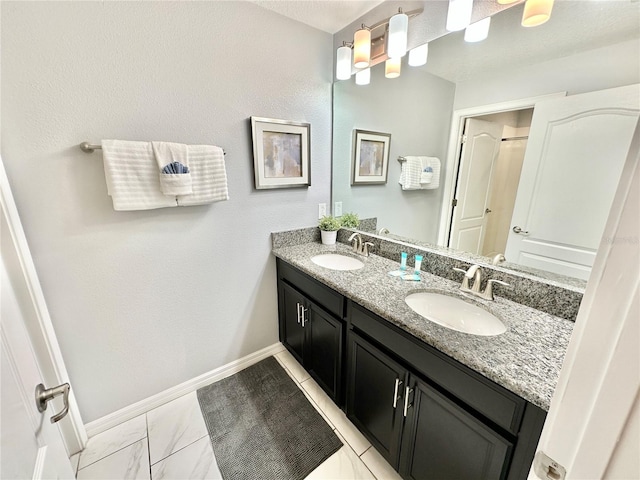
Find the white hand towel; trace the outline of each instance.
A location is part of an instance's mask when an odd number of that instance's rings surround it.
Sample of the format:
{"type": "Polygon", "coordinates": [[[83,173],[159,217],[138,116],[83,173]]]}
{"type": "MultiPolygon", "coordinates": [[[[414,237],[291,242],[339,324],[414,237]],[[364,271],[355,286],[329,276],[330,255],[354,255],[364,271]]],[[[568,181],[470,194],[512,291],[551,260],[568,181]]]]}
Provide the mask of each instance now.
{"type": "Polygon", "coordinates": [[[428,167],[430,167],[432,171],[428,182],[421,182],[421,188],[429,190],[439,188],[440,172],[441,168],[441,164],[440,160],[436,157],[418,157],[421,159],[423,169],[422,178],[426,181],[425,173],[429,173],[424,171],[428,167]]]}
{"type": "Polygon", "coordinates": [[[409,156],[405,156],[406,161],[402,163],[401,170],[401,174],[399,182],[402,186],[402,190],[414,190],[421,189],[420,180],[422,169],[421,157],[409,156]]]}
{"type": "Polygon", "coordinates": [[[108,193],[112,198],[114,209],[118,211],[143,210],[177,206],[176,198],[163,195],[160,189],[158,170],[150,141],[146,142],[111,140],[102,140],[102,147],[106,180],[108,193]]]}
{"type": "Polygon", "coordinates": [[[189,158],[187,145],[183,144],[167,142],[157,142],[153,141],[152,147],[159,170],[160,185],[163,194],[172,196],[190,194],[193,192],[192,187],[192,178],[189,168],[189,158]]]}
{"type": "Polygon", "coordinates": [[[188,150],[192,180],[192,185],[193,193],[189,195],[181,195],[177,197],[178,205],[183,206],[200,205],[229,199],[228,193],[227,180],[224,158],[224,152],[220,147],[207,145],[189,145],[188,150]]]}

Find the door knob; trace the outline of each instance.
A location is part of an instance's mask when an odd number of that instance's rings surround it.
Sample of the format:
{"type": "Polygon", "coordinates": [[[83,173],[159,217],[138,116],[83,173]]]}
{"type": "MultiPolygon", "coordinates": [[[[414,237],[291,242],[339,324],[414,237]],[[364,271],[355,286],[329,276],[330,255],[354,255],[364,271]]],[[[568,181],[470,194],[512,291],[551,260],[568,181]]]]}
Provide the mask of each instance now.
{"type": "Polygon", "coordinates": [[[530,234],[529,233],[528,231],[525,231],[521,229],[522,228],[518,226],[514,226],[512,229],[513,232],[517,234],[526,235],[530,234]]]}
{"type": "Polygon", "coordinates": [[[37,385],[35,391],[36,405],[40,413],[44,412],[47,408],[47,405],[50,400],[62,394],[64,407],[58,414],[54,414],[50,419],[51,423],[56,423],[67,415],[69,408],[69,404],[68,397],[70,389],[70,385],[66,383],[46,390],[42,383],[37,385]]]}

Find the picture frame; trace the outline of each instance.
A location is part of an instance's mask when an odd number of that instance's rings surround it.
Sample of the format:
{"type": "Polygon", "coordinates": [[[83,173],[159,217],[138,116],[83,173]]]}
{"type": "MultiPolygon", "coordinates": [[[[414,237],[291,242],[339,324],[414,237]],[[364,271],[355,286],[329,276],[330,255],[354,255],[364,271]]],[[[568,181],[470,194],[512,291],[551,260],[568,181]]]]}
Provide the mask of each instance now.
{"type": "Polygon", "coordinates": [[[363,185],[386,184],[388,179],[389,154],[390,148],[391,134],[356,129],[354,132],[354,145],[351,174],[351,185],[363,185]]]}
{"type": "Polygon", "coordinates": [[[306,123],[252,116],[251,119],[255,188],[259,190],[264,189],[307,187],[311,186],[310,157],[310,124],[306,123]]]}

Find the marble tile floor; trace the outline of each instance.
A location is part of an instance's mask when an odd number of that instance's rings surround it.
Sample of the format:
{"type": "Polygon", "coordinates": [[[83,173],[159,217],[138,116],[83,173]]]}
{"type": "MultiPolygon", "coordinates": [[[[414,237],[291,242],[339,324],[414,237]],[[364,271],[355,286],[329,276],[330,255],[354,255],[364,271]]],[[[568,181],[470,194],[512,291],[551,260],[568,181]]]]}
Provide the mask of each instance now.
{"type": "MultiPolygon", "coordinates": [[[[71,458],[78,480],[170,479],[177,480],[222,479],[198,404],[196,393],[192,392],[89,439],[86,449],[71,458]]],[[[341,439],[344,446],[324,462],[308,476],[307,480],[400,480],[399,476],[331,400],[288,351],[284,350],[275,356],[317,410],[341,439]]]]}

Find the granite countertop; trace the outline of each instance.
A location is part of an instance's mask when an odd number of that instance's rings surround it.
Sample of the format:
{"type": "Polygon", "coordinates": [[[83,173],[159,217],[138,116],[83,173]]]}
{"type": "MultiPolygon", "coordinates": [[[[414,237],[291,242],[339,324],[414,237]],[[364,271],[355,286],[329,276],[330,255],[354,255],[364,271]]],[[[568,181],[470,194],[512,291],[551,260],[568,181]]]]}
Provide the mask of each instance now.
{"type": "Polygon", "coordinates": [[[573,322],[499,297],[499,285],[495,291],[496,301],[487,301],[459,292],[459,284],[421,271],[421,282],[405,281],[388,275],[388,271],[397,270],[399,264],[375,255],[367,257],[355,256],[366,264],[362,269],[351,271],[335,271],[318,266],[311,261],[312,256],[324,253],[336,253],[352,255],[351,247],[340,243],[330,246],[314,242],[272,249],[273,254],[428,344],[532,403],[547,411],[556,385],[573,327],[573,322]],[[507,332],[496,336],[478,336],[455,331],[429,321],[411,310],[404,300],[409,293],[429,289],[438,289],[483,306],[500,318],[507,327],[507,332]]]}

